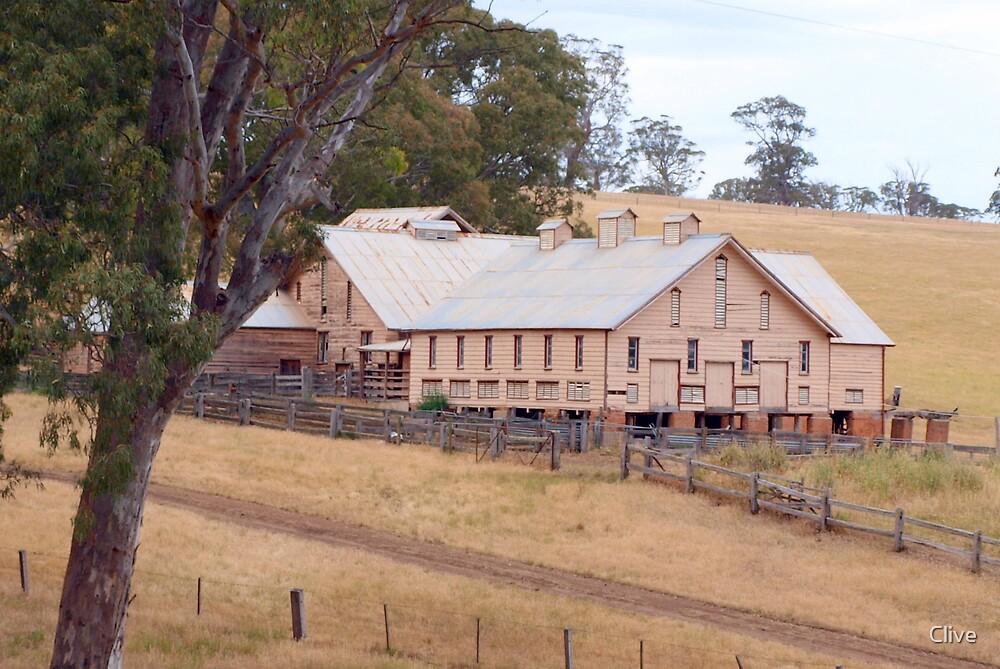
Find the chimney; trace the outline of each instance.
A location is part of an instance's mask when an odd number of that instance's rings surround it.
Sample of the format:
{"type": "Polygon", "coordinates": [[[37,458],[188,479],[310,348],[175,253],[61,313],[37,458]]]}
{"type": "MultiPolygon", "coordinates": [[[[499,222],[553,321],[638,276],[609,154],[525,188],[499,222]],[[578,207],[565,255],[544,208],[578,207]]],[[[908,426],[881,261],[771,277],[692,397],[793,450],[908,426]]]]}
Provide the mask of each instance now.
{"type": "Polygon", "coordinates": [[[558,219],[547,219],[535,229],[539,232],[539,246],[540,250],[553,250],[569,239],[573,238],[573,228],[567,219],[562,218],[558,219]]]}
{"type": "Polygon", "coordinates": [[[612,248],[616,247],[627,239],[635,236],[635,232],[637,215],[630,209],[622,210],[609,210],[598,215],[598,248],[612,248]]]}
{"type": "Polygon", "coordinates": [[[690,236],[698,234],[700,229],[700,219],[692,212],[681,212],[668,215],[663,220],[663,243],[666,245],[679,245],[690,236]]]}

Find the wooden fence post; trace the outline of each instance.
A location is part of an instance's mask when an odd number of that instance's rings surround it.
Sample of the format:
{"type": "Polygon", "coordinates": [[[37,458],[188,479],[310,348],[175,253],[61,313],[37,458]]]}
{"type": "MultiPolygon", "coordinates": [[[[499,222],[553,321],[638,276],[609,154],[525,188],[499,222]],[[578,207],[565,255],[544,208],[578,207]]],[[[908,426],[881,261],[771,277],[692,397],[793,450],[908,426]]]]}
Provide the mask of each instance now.
{"type": "Polygon", "coordinates": [[[571,628],[564,628],[564,647],[565,669],[573,669],[572,648],[572,643],[571,628]]]}
{"type": "Polygon", "coordinates": [[[25,549],[21,549],[19,552],[19,558],[20,576],[22,591],[25,596],[30,595],[30,582],[28,568],[27,553],[25,549]]]}
{"type": "Polygon", "coordinates": [[[476,622],[476,663],[479,664],[480,662],[480,656],[481,634],[481,621],[479,617],[477,617],[476,622]]]}
{"type": "Polygon", "coordinates": [[[269,383],[269,394],[273,397],[276,393],[276,374],[272,372],[270,376],[269,383]]]}
{"type": "Polygon", "coordinates": [[[397,445],[401,444],[403,440],[404,424],[404,420],[402,415],[397,415],[396,428],[396,443],[397,445]]]}
{"type": "Polygon", "coordinates": [[[293,431],[295,430],[296,424],[296,406],[295,402],[289,401],[287,407],[287,429],[293,431]]]}
{"type": "Polygon", "coordinates": [[[304,592],[300,589],[292,589],[290,593],[291,595],[291,608],[293,636],[294,640],[298,641],[306,637],[306,624],[304,604],[304,592]]]}
{"type": "Polygon", "coordinates": [[[973,536],[973,543],[971,559],[971,569],[974,573],[978,573],[981,568],[982,536],[981,530],[977,530],[973,536]]]}
{"type": "Polygon", "coordinates": [[[495,424],[490,426],[490,433],[489,454],[492,459],[499,457],[499,438],[500,430],[495,424]]]}
{"type": "Polygon", "coordinates": [[[454,452],[455,448],[455,428],[454,423],[449,421],[447,425],[447,448],[448,452],[454,452]]]}
{"type": "Polygon", "coordinates": [[[694,481],[694,461],[689,457],[686,463],[686,492],[690,494],[695,492],[694,481]]]}
{"type": "MultiPolygon", "coordinates": [[[[704,425],[701,430],[701,434],[700,445],[701,451],[707,450],[707,446],[708,428],[704,425]]],[[[696,450],[696,454],[698,454],[697,449],[696,450]]]]}
{"type": "Polygon", "coordinates": [[[439,434],[438,436],[439,446],[443,452],[447,450],[447,424],[443,422],[439,424],[439,434]]]}
{"type": "Polygon", "coordinates": [[[561,441],[557,432],[549,432],[549,437],[552,443],[551,448],[551,470],[554,471],[559,470],[561,466],[561,441]]]}
{"type": "Polygon", "coordinates": [[[198,576],[197,583],[197,598],[196,615],[200,616],[202,609],[202,578],[198,576]]]}
{"type": "Polygon", "coordinates": [[[824,532],[829,531],[828,519],[830,518],[831,514],[830,496],[828,492],[823,494],[821,502],[820,530],[824,532]]]}
{"type": "Polygon", "coordinates": [[[384,602],[383,606],[385,630],[386,648],[386,652],[391,652],[390,635],[390,631],[388,609],[388,604],[384,602]]]}
{"type": "Polygon", "coordinates": [[[389,410],[385,409],[383,412],[383,428],[384,438],[386,442],[391,442],[391,424],[389,410]]]}
{"type": "Polygon", "coordinates": [[[204,418],[205,408],[205,393],[197,393],[195,400],[195,417],[199,419],[204,418]]]}
{"type": "Polygon", "coordinates": [[[628,478],[629,474],[629,468],[630,452],[629,445],[626,441],[623,445],[620,466],[620,478],[623,480],[628,478]]]}
{"type": "Polygon", "coordinates": [[[645,644],[644,640],[639,640],[639,669],[645,669],[645,644]]]}
{"type": "Polygon", "coordinates": [[[331,438],[335,438],[339,436],[341,429],[341,408],[337,406],[331,410],[329,429],[329,435],[331,438]]]}
{"type": "Polygon", "coordinates": [[[903,551],[904,547],[903,535],[905,522],[904,517],[904,510],[901,508],[897,508],[895,514],[894,547],[894,549],[897,553],[903,551]]]}
{"type": "Polygon", "coordinates": [[[757,514],[760,510],[758,499],[759,491],[759,473],[754,471],[750,483],[750,510],[751,514],[757,514]]]}
{"type": "Polygon", "coordinates": [[[1000,417],[995,417],[994,427],[995,429],[995,454],[998,459],[1000,459],[1000,417]]]}
{"type": "Polygon", "coordinates": [[[301,372],[301,393],[303,399],[307,399],[312,396],[314,385],[314,370],[310,367],[304,367],[301,372]]]}

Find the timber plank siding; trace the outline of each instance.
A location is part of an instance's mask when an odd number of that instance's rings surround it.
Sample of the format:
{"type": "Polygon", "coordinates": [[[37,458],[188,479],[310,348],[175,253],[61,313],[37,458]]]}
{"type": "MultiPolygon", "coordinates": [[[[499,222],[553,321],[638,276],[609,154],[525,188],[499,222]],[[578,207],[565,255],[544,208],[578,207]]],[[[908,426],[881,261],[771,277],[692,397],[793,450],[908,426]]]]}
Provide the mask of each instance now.
{"type": "Polygon", "coordinates": [[[254,374],[280,372],[280,360],[300,360],[300,367],[311,367],[315,365],[317,341],[316,331],[303,329],[241,328],[230,337],[215,354],[204,370],[207,374],[227,371],[254,374]]]}
{"type": "MultiPolygon", "coordinates": [[[[630,405],[624,396],[609,395],[609,408],[635,412],[655,411],[659,408],[650,395],[650,360],[680,360],[679,386],[707,387],[706,362],[731,363],[733,367],[733,385],[737,387],[762,387],[760,365],[754,363],[749,374],[742,373],[742,341],[753,341],[753,359],[760,361],[784,361],[790,369],[783,405],[791,412],[822,413],[828,412],[827,399],[830,343],[828,333],[770,281],[731,247],[725,247],[721,254],[727,258],[726,327],[715,327],[715,257],[709,258],[676,284],[680,291],[680,326],[671,328],[671,293],[667,290],[620,328],[609,333],[608,384],[609,389],[624,388],[629,383],[639,383],[639,402],[630,405]],[[628,371],[628,337],[640,337],[639,370],[628,371]],[[807,375],[798,375],[800,341],[810,341],[810,369],[807,375]],[[760,294],[769,291],[769,328],[760,330],[760,294]],[[688,339],[698,339],[697,371],[687,371],[688,339]],[[801,384],[814,388],[806,405],[798,405],[798,389],[801,384]]],[[[685,411],[705,411],[706,403],[685,403],[680,409],[685,411]]],[[[738,412],[759,411],[760,405],[754,404],[732,407],[738,412]]],[[[734,406],[731,399],[725,407],[734,406]]]]}

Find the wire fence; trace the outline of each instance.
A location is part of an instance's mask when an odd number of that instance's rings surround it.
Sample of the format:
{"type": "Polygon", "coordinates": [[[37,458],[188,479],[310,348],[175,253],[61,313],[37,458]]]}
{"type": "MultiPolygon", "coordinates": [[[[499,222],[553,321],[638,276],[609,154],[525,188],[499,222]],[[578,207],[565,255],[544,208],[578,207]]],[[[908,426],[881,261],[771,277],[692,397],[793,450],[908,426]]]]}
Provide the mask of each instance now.
{"type": "MultiPolygon", "coordinates": [[[[176,606],[188,611],[184,635],[206,630],[206,619],[234,631],[231,615],[236,606],[246,619],[246,608],[269,620],[268,639],[294,639],[303,643],[351,645],[353,652],[411,659],[440,666],[527,667],[547,666],[580,667],[637,667],[728,666],[749,669],[844,667],[848,665],[707,647],[692,641],[684,644],[682,636],[664,625],[646,625],[647,634],[642,639],[585,620],[569,622],[534,619],[494,612],[480,612],[461,606],[432,606],[420,603],[350,595],[331,587],[289,588],[273,581],[265,582],[246,575],[235,578],[213,578],[136,566],[133,584],[134,599],[129,614],[144,613],[144,606],[176,606]],[[182,601],[142,596],[148,579],[167,583],[182,601]]],[[[67,555],[0,545],[3,556],[17,556],[17,560],[0,559],[0,596],[13,596],[20,576],[21,597],[57,597],[67,555]],[[35,579],[29,584],[24,581],[28,573],[35,579]]],[[[142,628],[130,632],[142,639],[142,628]]],[[[175,614],[171,629],[177,630],[175,614]]]]}

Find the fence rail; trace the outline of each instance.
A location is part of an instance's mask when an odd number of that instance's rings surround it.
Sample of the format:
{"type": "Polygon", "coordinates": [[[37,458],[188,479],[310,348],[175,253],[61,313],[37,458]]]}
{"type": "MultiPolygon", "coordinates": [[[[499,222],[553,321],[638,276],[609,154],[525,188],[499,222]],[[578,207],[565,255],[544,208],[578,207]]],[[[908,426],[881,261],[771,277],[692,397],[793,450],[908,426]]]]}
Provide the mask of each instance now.
{"type": "Polygon", "coordinates": [[[979,572],[983,564],[1000,565],[1000,538],[984,536],[980,530],[967,530],[907,516],[902,508],[890,510],[842,501],[831,497],[829,491],[806,487],[798,482],[767,474],[742,472],[662,450],[647,438],[639,442],[628,442],[623,446],[621,458],[621,478],[626,479],[632,472],[656,480],[683,483],[687,492],[703,489],[723,496],[749,500],[751,514],[763,509],[816,522],[822,532],[838,527],[892,539],[894,550],[902,552],[907,544],[918,545],[965,559],[973,572],[979,572]],[[963,540],[965,545],[957,546],[946,541],[956,537],[963,540]],[[642,465],[631,462],[634,455],[644,456],[642,465]],[[851,512],[849,516],[838,514],[837,510],[851,512]],[[669,469],[680,465],[684,472],[669,469]],[[711,482],[704,472],[715,475],[711,482]]]}

